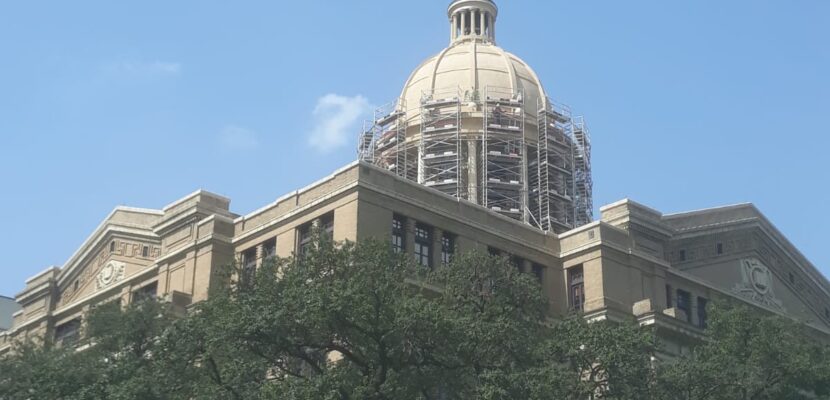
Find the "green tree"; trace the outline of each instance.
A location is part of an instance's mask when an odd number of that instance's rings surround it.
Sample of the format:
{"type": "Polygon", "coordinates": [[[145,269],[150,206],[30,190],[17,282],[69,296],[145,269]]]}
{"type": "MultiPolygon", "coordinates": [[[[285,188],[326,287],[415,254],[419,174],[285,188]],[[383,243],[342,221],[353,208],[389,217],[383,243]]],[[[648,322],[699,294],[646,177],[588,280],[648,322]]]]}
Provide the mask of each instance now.
{"type": "Polygon", "coordinates": [[[663,369],[660,380],[664,399],[703,400],[761,400],[830,398],[830,350],[815,337],[808,337],[805,327],[782,317],[762,314],[743,306],[719,305],[713,308],[707,332],[708,339],[689,354],[671,363],[663,369]]]}
{"type": "Polygon", "coordinates": [[[518,272],[504,260],[485,257],[462,257],[455,263],[432,272],[391,251],[388,244],[370,241],[335,246],[323,240],[299,258],[269,260],[250,278],[237,283],[198,307],[198,311],[165,336],[162,346],[188,351],[181,354],[185,363],[200,372],[196,389],[200,398],[311,398],[362,399],[467,398],[477,395],[495,398],[498,375],[526,369],[531,363],[534,344],[538,343],[543,327],[545,302],[534,280],[518,272]]]}

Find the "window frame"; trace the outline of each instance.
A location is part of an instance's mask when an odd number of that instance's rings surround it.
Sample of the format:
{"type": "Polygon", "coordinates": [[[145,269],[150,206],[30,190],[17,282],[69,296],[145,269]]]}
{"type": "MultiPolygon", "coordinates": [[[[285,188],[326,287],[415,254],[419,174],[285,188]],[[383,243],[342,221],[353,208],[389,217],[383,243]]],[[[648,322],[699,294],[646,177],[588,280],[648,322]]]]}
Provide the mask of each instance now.
{"type": "Polygon", "coordinates": [[[690,292],[681,289],[677,289],[676,296],[676,309],[685,311],[687,322],[692,322],[692,296],[690,292]]]}
{"type": "Polygon", "coordinates": [[[82,321],[79,316],[55,327],[54,337],[55,343],[62,345],[70,346],[76,344],[80,340],[81,336],[82,321]]]}
{"type": "Polygon", "coordinates": [[[443,232],[441,240],[441,260],[443,265],[449,265],[453,260],[455,255],[456,247],[456,237],[454,234],[447,232],[443,232]]]}
{"type": "Polygon", "coordinates": [[[697,315],[698,321],[697,326],[702,329],[706,329],[708,325],[708,314],[706,308],[708,305],[708,299],[705,298],[698,295],[697,300],[697,315]]]}
{"type": "Polygon", "coordinates": [[[139,288],[133,291],[130,296],[130,300],[132,304],[140,303],[148,300],[152,300],[158,298],[158,281],[154,281],[139,288]]]}
{"type": "Polygon", "coordinates": [[[392,222],[392,235],[391,233],[392,248],[396,253],[401,254],[406,253],[406,218],[398,214],[394,214],[392,222]]]}
{"type": "Polygon", "coordinates": [[[568,300],[571,310],[578,312],[584,312],[585,304],[584,266],[580,265],[568,269],[568,300]]]}
{"type": "Polygon", "coordinates": [[[418,264],[431,269],[433,266],[432,256],[433,252],[433,238],[434,232],[431,226],[421,223],[416,223],[414,234],[414,246],[413,253],[418,264]]]}

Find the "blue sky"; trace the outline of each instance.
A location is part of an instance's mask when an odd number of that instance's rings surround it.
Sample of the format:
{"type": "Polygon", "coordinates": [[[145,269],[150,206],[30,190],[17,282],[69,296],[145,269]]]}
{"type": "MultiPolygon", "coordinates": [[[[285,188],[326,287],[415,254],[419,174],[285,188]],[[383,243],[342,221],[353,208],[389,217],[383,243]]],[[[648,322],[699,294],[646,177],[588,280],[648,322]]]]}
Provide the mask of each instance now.
{"type": "MultiPolygon", "coordinates": [[[[354,159],[354,138],[366,109],[395,99],[412,68],[447,45],[446,0],[400,1],[143,1],[5,1],[0,6],[0,200],[5,222],[0,232],[0,294],[13,295],[23,288],[24,280],[50,265],[62,265],[115,205],[159,208],[201,187],[231,197],[234,212],[248,213],[288,192],[321,178],[354,159]]],[[[560,1],[500,0],[498,44],[526,60],[540,76],[550,95],[587,117],[594,139],[595,199],[597,206],[628,197],[667,213],[753,201],[792,242],[827,275],[830,271],[828,250],[830,147],[830,1],[560,1]]]]}

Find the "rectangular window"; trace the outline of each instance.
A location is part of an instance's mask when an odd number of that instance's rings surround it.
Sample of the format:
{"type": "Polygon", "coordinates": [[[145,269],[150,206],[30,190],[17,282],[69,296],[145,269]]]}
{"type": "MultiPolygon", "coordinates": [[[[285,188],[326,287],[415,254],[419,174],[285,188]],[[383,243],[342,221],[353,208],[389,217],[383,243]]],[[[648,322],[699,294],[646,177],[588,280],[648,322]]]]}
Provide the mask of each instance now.
{"type": "Polygon", "coordinates": [[[251,282],[256,272],[257,258],[257,247],[252,247],[242,252],[240,261],[242,269],[241,269],[239,278],[240,282],[251,282]]]}
{"type": "Polygon", "coordinates": [[[296,252],[298,256],[303,256],[307,254],[311,246],[313,237],[312,232],[312,223],[310,222],[300,226],[297,230],[297,239],[296,252]]]}
{"type": "Polygon", "coordinates": [[[679,253],[679,260],[681,261],[685,261],[686,259],[686,251],[684,250],[680,250],[679,253]]]}
{"type": "Polygon", "coordinates": [[[708,303],[708,300],[702,297],[698,297],[697,304],[698,326],[703,329],[706,329],[707,325],[707,312],[706,308],[708,303]]]}
{"type": "Polygon", "coordinates": [[[671,286],[670,285],[666,285],[666,308],[672,308],[673,306],[673,290],[671,286]]]}
{"type": "Polygon", "coordinates": [[[334,213],[330,212],[320,218],[320,223],[321,231],[324,237],[329,240],[333,240],[334,222],[334,213]]]}
{"type": "Polygon", "coordinates": [[[415,228],[415,244],[414,253],[416,261],[421,265],[427,267],[432,267],[432,262],[431,258],[432,250],[432,228],[426,225],[418,223],[415,228]]]}
{"type": "Polygon", "coordinates": [[[144,245],[142,249],[142,257],[149,257],[149,246],[144,245]]]}
{"type": "Polygon", "coordinates": [[[718,255],[722,255],[724,251],[723,245],[722,243],[718,243],[717,246],[717,253],[718,255]]]}
{"type": "Polygon", "coordinates": [[[582,265],[572,268],[568,270],[569,280],[569,301],[572,310],[579,312],[584,311],[585,298],[584,279],[584,273],[582,265]]]}
{"type": "Polygon", "coordinates": [[[271,258],[276,257],[276,249],[277,239],[273,238],[266,241],[262,244],[263,248],[263,259],[267,259],[271,258]]]}
{"type": "Polygon", "coordinates": [[[403,253],[407,250],[405,248],[406,244],[405,221],[404,217],[398,215],[394,215],[392,223],[392,244],[393,250],[397,253],[403,253]]]}
{"type": "Polygon", "coordinates": [[[441,259],[443,264],[446,265],[452,262],[453,257],[455,253],[456,240],[454,235],[448,232],[444,232],[442,238],[442,243],[441,241],[442,248],[441,259]]]}
{"type": "Polygon", "coordinates": [[[147,300],[151,300],[157,298],[158,285],[156,281],[133,292],[132,297],[132,303],[139,303],[147,300]]]}
{"type": "Polygon", "coordinates": [[[257,257],[257,250],[255,246],[246,250],[241,253],[241,260],[240,260],[243,269],[254,268],[256,267],[257,257]]]}
{"type": "Polygon", "coordinates": [[[115,251],[116,245],[115,241],[112,241],[110,244],[110,253],[114,253],[115,251]]]}
{"type": "Polygon", "coordinates": [[[511,255],[509,259],[514,268],[520,273],[524,273],[524,260],[523,258],[516,255],[511,255]]]}
{"type": "Polygon", "coordinates": [[[691,294],[683,290],[677,289],[677,304],[676,308],[685,312],[686,316],[687,322],[692,322],[691,305],[691,294]]]}
{"type": "Polygon", "coordinates": [[[80,338],[81,321],[79,319],[75,319],[55,327],[55,342],[61,345],[67,345],[67,346],[75,344],[80,338]]]}
{"type": "Polygon", "coordinates": [[[534,263],[532,269],[533,274],[540,283],[543,282],[544,274],[545,267],[542,265],[534,263]]]}

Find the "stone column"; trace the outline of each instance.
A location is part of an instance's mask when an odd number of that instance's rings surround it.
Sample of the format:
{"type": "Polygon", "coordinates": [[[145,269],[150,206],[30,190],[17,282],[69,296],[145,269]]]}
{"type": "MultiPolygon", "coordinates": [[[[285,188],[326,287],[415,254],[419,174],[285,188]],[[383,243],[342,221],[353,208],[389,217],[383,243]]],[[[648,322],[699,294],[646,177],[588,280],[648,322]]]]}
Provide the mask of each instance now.
{"type": "Polygon", "coordinates": [[[456,38],[457,26],[457,14],[452,15],[451,24],[451,39],[453,42],[456,38]]]}
{"type": "Polygon", "coordinates": [[[467,19],[468,12],[466,11],[462,11],[461,14],[461,30],[460,35],[463,37],[465,34],[468,22],[467,19]]]}
{"type": "Polygon", "coordinates": [[[478,10],[480,19],[479,17],[480,28],[479,35],[483,37],[484,37],[486,33],[485,30],[485,23],[486,13],[482,10],[478,10]]]}

